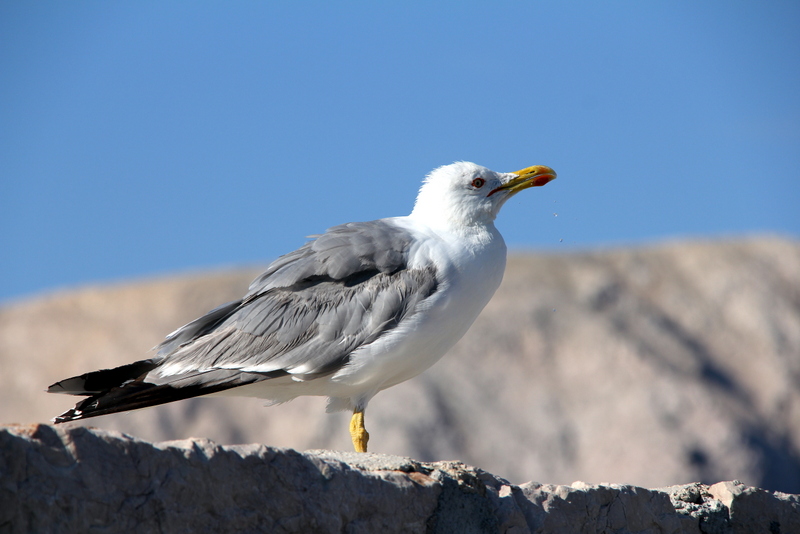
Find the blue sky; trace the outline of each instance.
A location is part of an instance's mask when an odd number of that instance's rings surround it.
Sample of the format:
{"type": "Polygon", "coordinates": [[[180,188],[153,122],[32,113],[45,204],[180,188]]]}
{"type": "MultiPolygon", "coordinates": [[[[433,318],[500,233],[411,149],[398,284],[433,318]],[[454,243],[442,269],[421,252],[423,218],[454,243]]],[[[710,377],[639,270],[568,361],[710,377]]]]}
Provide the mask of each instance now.
{"type": "Polygon", "coordinates": [[[800,8],[798,1],[744,2],[256,2],[2,2],[0,8],[0,301],[73,286],[209,268],[262,264],[303,244],[305,236],[342,222],[408,214],[422,177],[434,166],[468,159],[502,172],[542,163],[558,170],[559,180],[519,195],[505,206],[497,222],[511,248],[554,251],[671,239],[776,233],[797,238],[800,234],[800,8]]]}

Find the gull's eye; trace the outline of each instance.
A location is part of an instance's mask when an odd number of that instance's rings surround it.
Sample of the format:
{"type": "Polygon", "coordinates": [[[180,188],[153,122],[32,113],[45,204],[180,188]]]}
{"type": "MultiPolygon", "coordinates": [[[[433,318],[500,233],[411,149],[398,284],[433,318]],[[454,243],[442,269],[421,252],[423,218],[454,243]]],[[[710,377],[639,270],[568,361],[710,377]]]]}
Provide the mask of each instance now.
{"type": "Polygon", "coordinates": [[[478,189],[484,186],[485,182],[486,181],[482,178],[475,178],[472,182],[472,184],[471,184],[474,188],[478,189]]]}

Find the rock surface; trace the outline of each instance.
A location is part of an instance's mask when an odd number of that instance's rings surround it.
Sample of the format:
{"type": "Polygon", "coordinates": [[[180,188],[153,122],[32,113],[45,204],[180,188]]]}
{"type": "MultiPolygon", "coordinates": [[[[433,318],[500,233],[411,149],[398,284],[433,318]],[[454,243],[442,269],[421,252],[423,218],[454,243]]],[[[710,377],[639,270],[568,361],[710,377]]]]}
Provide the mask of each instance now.
{"type": "Polygon", "coordinates": [[[800,532],[800,496],[758,490],[736,482],[723,482],[710,486],[695,484],[652,490],[622,485],[591,485],[578,482],[568,486],[530,483],[515,485],[484,471],[456,462],[422,463],[404,457],[319,450],[302,453],[259,445],[219,446],[204,438],[152,444],[118,433],[80,427],[67,429],[43,425],[0,427],[0,533],[47,532],[228,532],[477,533],[481,532],[526,533],[713,533],[800,532]]]}
{"type": "MultiPolygon", "coordinates": [[[[674,243],[655,246],[561,254],[511,255],[503,284],[470,331],[444,359],[421,376],[376,395],[366,412],[371,450],[430,461],[453,457],[511,480],[543,480],[556,483],[612,481],[646,487],[668,486],[694,480],[706,483],[737,479],[751,486],[800,494],[800,242],[765,237],[727,241],[674,243]]],[[[241,295],[258,269],[182,277],[70,291],[7,304],[0,311],[0,423],[44,422],[72,406],[74,398],[43,393],[45,386],[65,377],[140,359],[170,331],[221,303],[241,295]]],[[[202,435],[219,443],[260,443],[298,449],[351,449],[346,414],[324,414],[324,399],[304,398],[266,410],[258,399],[216,398],[182,402],[158,408],[89,420],[86,424],[129,433],[154,442],[202,435]]]]}

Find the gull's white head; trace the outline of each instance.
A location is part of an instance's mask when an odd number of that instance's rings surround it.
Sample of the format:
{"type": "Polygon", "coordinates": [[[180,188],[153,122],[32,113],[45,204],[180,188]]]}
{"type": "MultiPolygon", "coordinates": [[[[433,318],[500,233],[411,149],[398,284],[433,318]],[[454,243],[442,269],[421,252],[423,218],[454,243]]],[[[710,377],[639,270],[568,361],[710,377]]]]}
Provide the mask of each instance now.
{"type": "Polygon", "coordinates": [[[461,226],[472,226],[478,224],[489,224],[495,219],[500,209],[509,198],[518,192],[529,187],[542,186],[556,178],[556,174],[551,168],[544,166],[533,166],[511,173],[499,173],[470,162],[457,162],[433,170],[426,178],[420,190],[411,216],[432,225],[461,226]]]}

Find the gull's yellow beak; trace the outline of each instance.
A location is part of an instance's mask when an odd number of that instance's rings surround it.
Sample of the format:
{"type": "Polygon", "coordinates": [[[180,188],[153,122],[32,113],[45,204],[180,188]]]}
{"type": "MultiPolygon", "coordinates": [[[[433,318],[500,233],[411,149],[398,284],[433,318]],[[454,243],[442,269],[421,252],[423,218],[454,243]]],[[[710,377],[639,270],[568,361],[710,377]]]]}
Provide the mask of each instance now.
{"type": "Polygon", "coordinates": [[[515,194],[522,190],[532,187],[543,186],[553,180],[557,177],[556,172],[552,169],[546,166],[532,166],[512,173],[518,175],[505,184],[491,191],[488,196],[490,196],[498,191],[504,190],[508,190],[511,194],[515,194]]]}

